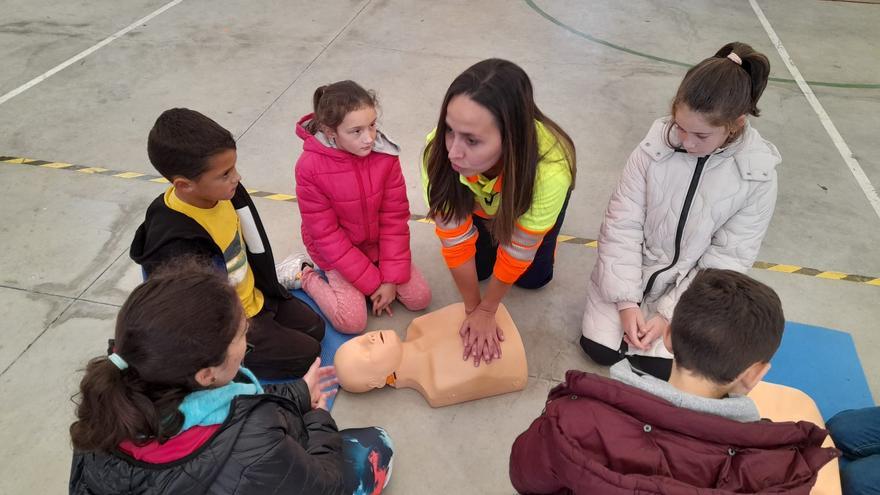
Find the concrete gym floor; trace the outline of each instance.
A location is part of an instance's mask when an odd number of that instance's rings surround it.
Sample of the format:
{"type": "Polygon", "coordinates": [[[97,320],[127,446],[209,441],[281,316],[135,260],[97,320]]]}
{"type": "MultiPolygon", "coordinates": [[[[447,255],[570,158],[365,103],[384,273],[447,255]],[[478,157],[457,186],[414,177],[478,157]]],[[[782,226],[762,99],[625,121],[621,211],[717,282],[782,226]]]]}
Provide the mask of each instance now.
{"type": "MultiPolygon", "coordinates": [[[[47,0],[0,0],[0,96],[9,93],[129,25],[132,30],[30,88],[0,103],[0,155],[114,170],[0,163],[0,310],[4,316],[0,346],[0,493],[61,493],[69,476],[70,449],[67,432],[80,370],[89,358],[104,353],[118,307],[141,277],[128,255],[128,245],[149,201],[166,186],[116,172],[154,173],[144,150],[148,130],[161,111],[178,105],[200,110],[231,130],[239,142],[239,167],[248,188],[292,195],[292,167],[302,145],[292,130],[297,118],[309,111],[313,89],[320,84],[350,78],[378,91],[382,106],[382,128],[404,148],[402,159],[413,213],[423,213],[416,158],[424,136],[435,124],[443,94],[455,75],[482,58],[503,57],[519,63],[531,75],[540,107],[570,133],[578,147],[578,181],[562,233],[593,240],[622,164],[656,117],[664,114],[685,69],[674,62],[693,64],[733,39],[747,42],[770,57],[774,78],[793,79],[749,1],[708,0],[685,7],[672,0],[607,1],[543,0],[444,1],[370,0],[296,1],[174,0],[167,10],[146,21],[138,21],[166,5],[166,0],[59,2],[47,0]]],[[[778,207],[758,260],[783,266],[750,272],[779,291],[789,320],[845,330],[853,335],[873,393],[880,394],[880,338],[877,333],[880,262],[880,218],[799,87],[791,81],[770,82],[760,105],[764,116],[752,122],[782,153],[778,207]],[[868,277],[874,284],[786,273],[787,265],[868,277]]],[[[505,301],[526,342],[530,381],[524,392],[433,410],[414,391],[385,389],[358,396],[341,394],[333,411],[340,427],[382,425],[390,432],[397,448],[390,493],[511,493],[506,464],[513,439],[541,412],[546,394],[570,368],[604,372],[583,357],[577,345],[586,279],[597,255],[594,248],[568,243],[559,245],[556,280],[536,293],[513,289],[505,301]]],[[[872,185],[880,184],[878,32],[880,5],[812,0],[759,0],[761,8],[872,185]]],[[[413,255],[434,288],[433,309],[457,301],[430,224],[411,223],[413,255]]],[[[278,259],[302,249],[296,202],[256,199],[278,259]]],[[[403,330],[414,315],[396,305],[394,318],[372,319],[368,328],[403,330]]]]}

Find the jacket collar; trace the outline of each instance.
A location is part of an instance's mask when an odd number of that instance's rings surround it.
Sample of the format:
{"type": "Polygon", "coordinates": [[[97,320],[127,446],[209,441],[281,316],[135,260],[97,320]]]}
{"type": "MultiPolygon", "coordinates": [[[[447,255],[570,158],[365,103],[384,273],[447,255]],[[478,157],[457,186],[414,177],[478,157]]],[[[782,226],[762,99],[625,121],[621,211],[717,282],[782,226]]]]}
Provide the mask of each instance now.
{"type": "Polygon", "coordinates": [[[632,368],[625,358],[610,368],[610,376],[616,380],[652,394],[680,407],[690,410],[712,414],[741,422],[757,421],[761,419],[756,404],[747,396],[735,396],[719,399],[705,398],[682,392],[667,382],[646,374],[641,374],[632,368]]]}
{"type": "Polygon", "coordinates": [[[628,416],[647,425],[712,442],[751,446],[757,448],[773,448],[789,445],[806,446],[811,445],[820,446],[827,435],[826,431],[809,422],[787,423],[760,422],[742,423],[718,416],[684,409],[652,394],[615,380],[584,372],[571,370],[566,373],[566,381],[553,389],[549,396],[550,400],[581,397],[603,403],[618,413],[628,416]]]}
{"type": "Polygon", "coordinates": [[[254,395],[264,393],[259,381],[248,368],[240,367],[239,372],[247,382],[233,381],[221,387],[196,391],[187,395],[178,408],[184,416],[184,423],[181,429],[181,433],[196,425],[205,426],[223,423],[230,412],[230,404],[235,397],[241,395],[254,395]]]}
{"type": "MultiPolygon", "coordinates": [[[[741,136],[731,144],[716,151],[712,156],[719,158],[733,158],[743,180],[758,181],[769,181],[774,177],[773,170],[781,161],[781,157],[775,146],[762,138],[747,120],[741,136]]],[[[676,153],[675,149],[666,143],[666,137],[671,118],[666,116],[655,121],[638,147],[649,155],[654,162],[663,162],[676,153]]],[[[713,164],[718,164],[721,160],[714,160],[710,158],[707,168],[712,168],[713,164]]]]}
{"type": "Polygon", "coordinates": [[[486,193],[499,193],[502,189],[502,176],[500,175],[492,179],[487,178],[481,174],[478,175],[465,177],[466,176],[462,176],[466,182],[472,184],[479,184],[480,188],[486,193]]]}
{"type": "MultiPolygon", "coordinates": [[[[323,132],[319,131],[313,135],[306,129],[307,125],[313,120],[315,114],[311,113],[302,117],[298,122],[296,126],[296,133],[304,142],[304,149],[316,152],[337,158],[350,158],[351,154],[337,148],[335,142],[331,141],[323,132]]],[[[373,152],[394,156],[399,156],[400,152],[400,147],[389,138],[381,131],[377,131],[376,139],[373,146],[373,152]]]]}

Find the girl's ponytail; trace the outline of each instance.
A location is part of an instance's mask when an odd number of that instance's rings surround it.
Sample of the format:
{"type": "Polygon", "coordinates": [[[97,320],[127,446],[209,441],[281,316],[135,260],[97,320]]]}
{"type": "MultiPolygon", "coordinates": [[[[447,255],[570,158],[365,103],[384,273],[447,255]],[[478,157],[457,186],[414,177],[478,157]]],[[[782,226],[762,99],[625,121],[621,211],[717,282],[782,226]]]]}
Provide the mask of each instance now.
{"type": "MultiPolygon", "coordinates": [[[[737,138],[744,126],[734,125],[739,117],[749,114],[758,117],[760,113],[757,104],[767,85],[770,68],[769,61],[766,56],[754,50],[750,45],[739,42],[725,44],[714,56],[706,59],[689,69],[681,83],[671,105],[671,113],[674,117],[678,106],[684,104],[691,110],[706,116],[712,125],[729,127],[732,132],[729,142],[737,138]]],[[[672,128],[671,124],[667,129],[666,136],[667,144],[673,145],[669,137],[672,128]]]]}
{"type": "Polygon", "coordinates": [[[178,433],[185,420],[178,407],[186,395],[203,387],[194,378],[199,369],[221,365],[226,358],[228,348],[243,322],[244,314],[237,294],[224,275],[219,274],[209,266],[194,260],[181,260],[154,272],[147,281],[134,290],[123,305],[117,317],[112,357],[98,357],[89,361],[80,384],[80,392],[73,399],[76,404],[76,421],[69,427],[73,448],[82,451],[112,451],[124,440],[141,444],[154,441],[162,443],[178,433]]]}
{"type": "Polygon", "coordinates": [[[308,122],[306,126],[306,130],[313,135],[319,131],[319,123],[317,117],[321,100],[325,93],[329,85],[322,85],[316,89],[313,95],[313,113],[315,114],[315,118],[308,122]]]}
{"type": "Polygon", "coordinates": [[[70,426],[71,441],[75,449],[86,451],[111,451],[124,439],[135,439],[151,429],[157,415],[155,407],[151,400],[143,394],[142,387],[134,370],[121,370],[105,356],[90,360],[80,384],[79,400],[76,410],[77,421],[70,426]]]}
{"type": "Polygon", "coordinates": [[[728,58],[731,53],[738,57],[741,66],[749,76],[751,89],[750,94],[751,104],[751,108],[748,113],[757,117],[760,113],[757,104],[768,82],[770,67],[769,61],[766,56],[754,50],[750,45],[739,42],[733,42],[725,45],[715,54],[715,58],[728,58]]]}

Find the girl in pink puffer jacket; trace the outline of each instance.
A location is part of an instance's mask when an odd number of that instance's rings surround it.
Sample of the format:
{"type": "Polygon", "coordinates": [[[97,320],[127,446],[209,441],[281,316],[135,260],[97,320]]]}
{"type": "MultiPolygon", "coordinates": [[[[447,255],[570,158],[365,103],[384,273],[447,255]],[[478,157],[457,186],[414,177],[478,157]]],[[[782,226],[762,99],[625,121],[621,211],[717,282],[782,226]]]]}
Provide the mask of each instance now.
{"type": "Polygon", "coordinates": [[[405,185],[398,156],[400,148],[377,130],[376,96],[352,81],[342,81],[317,88],[314,95],[314,113],[301,117],[295,132],[304,141],[302,154],[295,165],[296,190],[301,218],[302,238],[310,257],[324,272],[323,277],[306,258],[298,262],[302,269],[296,282],[318,305],[337,330],[347,333],[359,333],[366,328],[367,311],[365,295],[369,297],[374,315],[391,314],[391,304],[396,298],[409,310],[422,310],[430,303],[431,291],[423,276],[412,263],[409,242],[409,208],[405,185]]]}

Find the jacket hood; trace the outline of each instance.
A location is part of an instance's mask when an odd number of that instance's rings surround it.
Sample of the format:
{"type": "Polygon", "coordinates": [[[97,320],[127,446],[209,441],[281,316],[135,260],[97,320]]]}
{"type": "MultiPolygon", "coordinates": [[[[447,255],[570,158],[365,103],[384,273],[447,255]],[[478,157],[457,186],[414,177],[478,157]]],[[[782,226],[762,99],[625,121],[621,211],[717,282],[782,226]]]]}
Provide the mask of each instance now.
{"type": "MultiPolygon", "coordinates": [[[[747,120],[741,137],[726,147],[716,151],[715,155],[722,157],[733,157],[743,180],[766,181],[772,179],[772,172],[781,161],[781,157],[775,145],[763,139],[758,131],[751,126],[750,122],[747,120]]],[[[656,162],[663,162],[677,151],[666,143],[667,128],[670,124],[671,116],[656,119],[647,134],[640,144],[640,148],[649,155],[656,162]]]]}
{"type": "Polygon", "coordinates": [[[194,220],[181,213],[165,207],[164,193],[156,198],[147,209],[145,220],[137,230],[130,248],[130,257],[138,264],[143,265],[148,262],[163,248],[168,244],[180,240],[187,240],[201,243],[209,249],[220,251],[214,244],[208,233],[194,220]]]}
{"type": "Polygon", "coordinates": [[[609,371],[611,378],[644,391],[648,392],[677,406],[690,410],[703,412],[742,422],[753,422],[761,419],[760,414],[754,401],[746,396],[731,396],[719,399],[702,397],[683,392],[665,381],[648,374],[643,374],[633,369],[628,360],[624,359],[610,367],[609,371]]]}
{"type": "MultiPolygon", "coordinates": [[[[313,120],[315,114],[311,113],[304,116],[297,122],[296,129],[296,134],[304,141],[303,146],[303,150],[319,153],[333,158],[339,160],[347,160],[351,159],[351,154],[336,147],[335,143],[330,140],[323,132],[319,131],[313,135],[306,128],[309,123],[313,120]]],[[[372,151],[398,157],[400,153],[400,147],[389,138],[381,131],[377,129],[376,139],[374,143],[372,151]]]]}
{"type": "MultiPolygon", "coordinates": [[[[661,398],[617,381],[592,374],[571,370],[566,373],[566,381],[553,389],[550,394],[550,400],[571,395],[575,395],[603,402],[629,416],[647,424],[682,435],[698,438],[711,442],[770,449],[776,448],[820,446],[827,435],[827,431],[809,422],[771,422],[767,421],[743,423],[711,414],[692,411],[683,414],[682,409],[661,398]]],[[[808,451],[822,456],[822,464],[828,460],[827,454],[817,449],[808,451]]]]}

